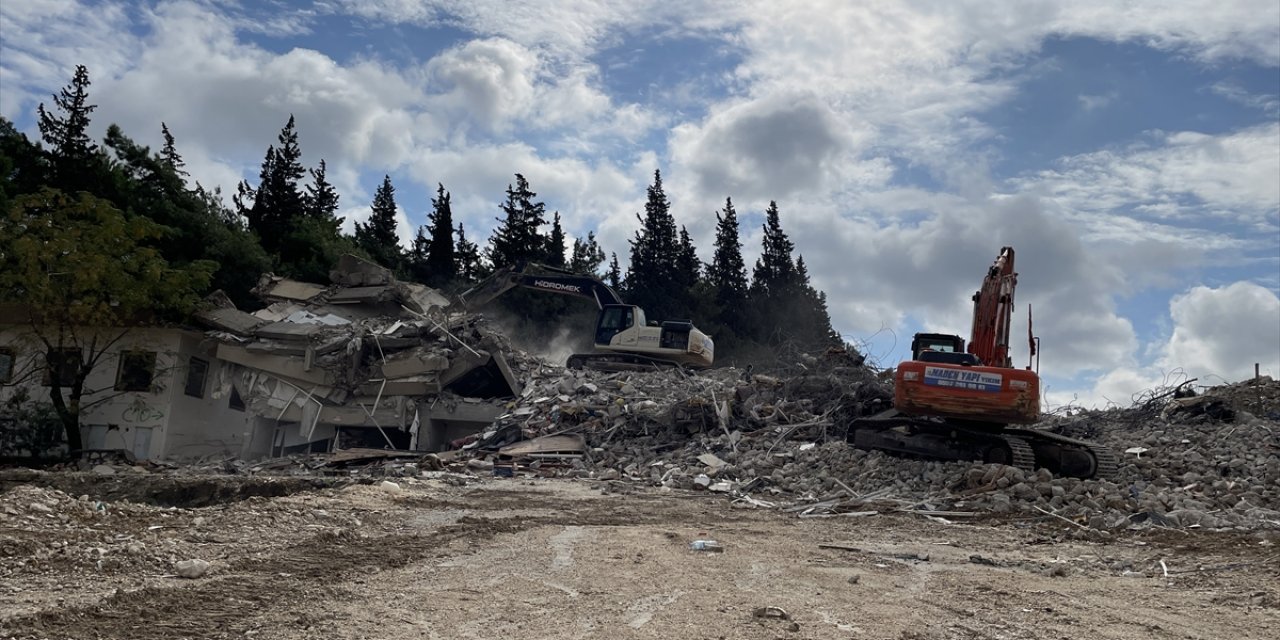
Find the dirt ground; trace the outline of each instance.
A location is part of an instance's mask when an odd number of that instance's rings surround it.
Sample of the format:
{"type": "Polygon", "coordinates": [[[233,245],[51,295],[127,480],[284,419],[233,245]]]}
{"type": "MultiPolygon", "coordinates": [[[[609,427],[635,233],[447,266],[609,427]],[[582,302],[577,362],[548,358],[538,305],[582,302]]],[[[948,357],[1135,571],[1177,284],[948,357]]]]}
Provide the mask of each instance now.
{"type": "MultiPolygon", "coordinates": [[[[195,507],[157,506],[95,496],[91,476],[63,473],[13,481],[0,496],[0,638],[113,638],[394,639],[497,638],[884,638],[888,639],[1275,638],[1280,625],[1280,555],[1275,534],[1151,529],[1106,535],[1046,516],[945,522],[903,513],[805,519],[784,511],[734,507],[723,495],[652,490],[595,481],[483,478],[398,479],[400,490],[375,484],[340,486],[293,482],[288,491],[222,491],[227,501],[195,507]],[[193,558],[213,563],[209,574],[193,580],[175,576],[173,562],[193,558]],[[691,551],[691,540],[717,540],[723,552],[691,551]]],[[[124,480],[142,495],[151,479],[141,476],[124,480]]],[[[221,477],[208,483],[219,486],[240,481],[221,477]]]]}

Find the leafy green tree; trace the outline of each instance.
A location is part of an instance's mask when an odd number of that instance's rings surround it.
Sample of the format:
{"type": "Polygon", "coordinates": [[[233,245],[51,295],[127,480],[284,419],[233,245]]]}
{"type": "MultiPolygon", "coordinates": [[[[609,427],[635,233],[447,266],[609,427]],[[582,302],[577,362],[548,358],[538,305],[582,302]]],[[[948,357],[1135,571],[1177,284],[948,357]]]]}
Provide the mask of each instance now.
{"type": "Polygon", "coordinates": [[[538,230],[545,222],[545,204],[533,201],[537,194],[531,191],[525,177],[517,172],[515,186],[509,185],[506,192],[507,197],[501,208],[503,215],[495,219],[500,223],[490,238],[488,253],[489,263],[496,269],[529,262],[537,262],[545,260],[547,241],[538,230]]]}
{"type": "Polygon", "coordinates": [[[680,243],[677,234],[674,218],[669,209],[669,201],[663,189],[660,172],[655,170],[653,184],[648,187],[644,218],[640,218],[641,225],[631,243],[631,257],[626,279],[626,288],[631,302],[645,309],[648,317],[657,320],[665,320],[684,313],[682,300],[672,293],[684,291],[683,283],[685,279],[679,272],[680,243]]]}
{"type": "Polygon", "coordinates": [[[375,192],[371,207],[371,215],[366,223],[356,222],[355,227],[355,237],[357,246],[365,251],[377,263],[393,271],[399,271],[404,261],[403,251],[399,245],[399,237],[397,231],[397,207],[394,197],[395,190],[388,175],[375,192]]]}
{"type": "Polygon", "coordinates": [[[605,255],[603,251],[595,237],[594,231],[590,231],[585,239],[575,238],[568,267],[570,271],[577,273],[595,275],[605,260],[605,255]]]}
{"type": "Polygon", "coordinates": [[[98,107],[88,103],[88,88],[91,83],[85,65],[77,65],[72,82],[53,97],[54,111],[48,111],[43,103],[38,104],[38,127],[43,140],[49,147],[52,169],[52,185],[71,192],[83,190],[98,192],[103,185],[105,167],[97,145],[93,143],[88,133],[92,112],[98,107]]]}
{"type": "Polygon", "coordinates": [[[72,450],[82,449],[79,422],[89,374],[105,360],[113,347],[138,324],[185,317],[198,303],[216,265],[207,261],[194,261],[182,267],[172,267],[152,245],[164,235],[161,227],[144,216],[127,216],[105,200],[83,192],[73,196],[48,188],[18,197],[0,219],[0,295],[8,301],[21,303],[26,310],[29,333],[45,349],[44,368],[51,367],[51,399],[72,450]]]}

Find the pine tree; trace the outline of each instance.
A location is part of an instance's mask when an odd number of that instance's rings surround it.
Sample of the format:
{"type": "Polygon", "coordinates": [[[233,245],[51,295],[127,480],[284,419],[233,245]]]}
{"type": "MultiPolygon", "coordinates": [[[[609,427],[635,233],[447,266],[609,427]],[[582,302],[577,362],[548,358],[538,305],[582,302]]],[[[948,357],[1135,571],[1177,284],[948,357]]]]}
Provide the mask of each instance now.
{"type": "Polygon", "coordinates": [[[641,226],[631,243],[631,257],[626,279],[628,293],[633,303],[645,309],[647,315],[655,319],[666,319],[684,312],[679,301],[672,294],[683,290],[680,285],[681,277],[678,273],[680,248],[674,219],[669,209],[669,202],[663,190],[660,172],[655,170],[653,183],[648,189],[644,217],[640,219],[641,226]]]}
{"type": "Polygon", "coordinates": [[[717,225],[714,256],[707,272],[707,280],[713,293],[718,312],[715,319],[720,326],[728,328],[737,335],[745,335],[747,330],[747,320],[743,311],[746,305],[748,290],[746,267],[742,254],[737,215],[730,198],[726,198],[724,209],[717,213],[717,225]]]}
{"type": "Polygon", "coordinates": [[[800,286],[799,301],[797,308],[797,322],[802,341],[812,349],[817,349],[826,346],[840,346],[843,341],[839,333],[832,327],[825,293],[817,290],[811,284],[809,274],[802,254],[796,262],[797,278],[800,286]]]}
{"type": "Polygon", "coordinates": [[[427,225],[420,225],[417,229],[408,251],[405,256],[405,266],[407,273],[412,280],[422,283],[428,283],[431,278],[431,273],[427,263],[429,253],[430,241],[427,225]]]}
{"type": "Polygon", "coordinates": [[[160,155],[162,162],[172,171],[176,174],[185,178],[190,175],[185,169],[185,163],[181,156],[176,149],[175,140],[166,123],[162,122],[162,134],[164,142],[160,155]]]}
{"type": "Polygon", "coordinates": [[[279,251],[280,272],[310,282],[325,282],[332,267],[343,254],[351,252],[354,248],[353,241],[341,233],[342,217],[337,215],[339,207],[339,195],[333,185],[327,181],[327,163],[322,159],[317,167],[309,170],[312,180],[302,195],[302,214],[287,225],[279,251]]]}
{"type": "Polygon", "coordinates": [[[605,255],[598,243],[593,231],[588,233],[586,239],[575,239],[568,267],[570,271],[577,273],[595,275],[600,266],[605,260],[605,255]]]}
{"type": "Polygon", "coordinates": [[[825,295],[815,291],[809,283],[807,268],[802,259],[797,263],[792,256],[795,247],[782,228],[776,202],[770,202],[766,215],[762,252],[753,272],[753,281],[749,289],[750,308],[754,315],[753,327],[755,339],[768,343],[790,342],[801,349],[812,350],[839,343],[838,337],[831,327],[825,304],[825,295]]]}
{"type": "Polygon", "coordinates": [[[545,259],[547,242],[538,230],[546,221],[544,215],[545,207],[543,203],[533,201],[537,194],[531,191],[523,175],[515,174],[516,184],[507,188],[507,199],[501,208],[504,216],[497,218],[499,225],[491,237],[488,252],[489,262],[495,269],[530,262],[535,262],[545,259]]]}
{"type": "Polygon", "coordinates": [[[565,254],[565,246],[566,236],[561,225],[561,218],[558,211],[553,214],[553,222],[551,231],[547,238],[547,244],[546,255],[544,259],[545,264],[555,267],[563,267],[566,265],[565,254]]]}
{"type": "Polygon", "coordinates": [[[792,256],[794,245],[782,229],[777,205],[775,201],[771,201],[767,210],[761,257],[757,261],[753,272],[752,291],[757,295],[781,295],[794,288],[796,272],[792,256]]]}
{"type": "Polygon", "coordinates": [[[606,279],[610,287],[621,292],[624,283],[622,273],[616,252],[612,253],[606,279]]]}
{"type": "Polygon", "coordinates": [[[463,224],[459,223],[457,230],[457,237],[456,252],[458,268],[458,279],[463,283],[469,284],[477,281],[484,275],[485,269],[482,263],[479,249],[477,245],[466,238],[463,224]]]}
{"type": "Polygon", "coordinates": [[[403,253],[399,245],[396,220],[397,208],[394,198],[395,190],[388,175],[385,174],[383,182],[375,192],[371,207],[371,215],[366,223],[356,222],[355,227],[355,238],[358,247],[362,249],[377,263],[393,271],[399,270],[404,260],[403,253]]]}
{"type": "Polygon", "coordinates": [[[287,266],[288,261],[281,259],[281,250],[290,231],[305,214],[304,196],[299,183],[306,172],[300,161],[301,156],[294,119],[292,115],[278,137],[279,146],[268,147],[259,176],[259,185],[255,189],[242,181],[238,188],[238,195],[234,198],[239,213],[245,217],[251,230],[257,233],[264,248],[287,266]]]}
{"type": "Polygon", "coordinates": [[[96,105],[88,104],[88,87],[91,83],[85,65],[77,65],[71,84],[63,88],[53,99],[54,108],[61,114],[48,112],[42,102],[38,106],[38,127],[43,140],[49,147],[53,172],[54,186],[68,192],[85,190],[97,191],[104,173],[97,145],[92,142],[88,134],[91,113],[96,109],[96,105]]]}
{"type": "MultiPolygon", "coordinates": [[[[433,210],[428,216],[429,224],[426,228],[425,260],[422,266],[422,281],[437,286],[444,286],[452,282],[458,275],[458,259],[454,241],[451,205],[451,194],[444,189],[442,184],[438,184],[437,196],[432,199],[433,210]]],[[[424,232],[420,228],[419,235],[424,232]]],[[[415,239],[415,251],[417,243],[415,239]]]]}
{"type": "Polygon", "coordinates": [[[327,166],[325,160],[321,159],[318,167],[309,170],[312,180],[312,184],[307,186],[303,201],[304,205],[303,210],[305,215],[309,218],[320,220],[333,225],[335,231],[340,227],[342,220],[337,214],[339,207],[339,195],[333,185],[327,181],[327,166]]]}

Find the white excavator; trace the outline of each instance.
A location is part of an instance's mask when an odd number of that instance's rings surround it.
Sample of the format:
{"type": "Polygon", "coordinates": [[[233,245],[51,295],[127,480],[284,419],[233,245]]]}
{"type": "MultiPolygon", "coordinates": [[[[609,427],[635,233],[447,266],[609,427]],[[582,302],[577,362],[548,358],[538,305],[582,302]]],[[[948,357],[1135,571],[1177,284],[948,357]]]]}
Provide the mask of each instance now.
{"type": "Polygon", "coordinates": [[[572,354],[565,364],[570,368],[589,368],[603,370],[647,369],[669,367],[697,369],[710,367],[714,359],[714,343],[710,336],[699,330],[688,319],[660,322],[648,320],[643,309],[637,306],[626,304],[612,288],[595,276],[579,274],[545,265],[528,264],[500,269],[487,279],[461,294],[462,303],[469,307],[478,307],[517,287],[589,299],[595,302],[599,310],[593,342],[594,352],[572,354]]]}

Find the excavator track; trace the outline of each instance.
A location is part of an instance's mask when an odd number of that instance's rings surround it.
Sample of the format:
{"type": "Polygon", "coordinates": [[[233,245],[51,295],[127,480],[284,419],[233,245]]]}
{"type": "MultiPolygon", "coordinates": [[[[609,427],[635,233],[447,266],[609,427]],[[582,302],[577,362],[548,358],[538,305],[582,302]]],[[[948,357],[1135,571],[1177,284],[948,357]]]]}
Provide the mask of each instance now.
{"type": "Polygon", "coordinates": [[[992,426],[980,426],[906,416],[891,410],[879,415],[854,421],[851,425],[847,439],[859,448],[937,459],[1004,464],[1030,472],[1044,467],[1059,476],[1106,479],[1115,476],[1118,461],[1111,449],[1083,441],[1038,430],[992,426]]]}
{"type": "Polygon", "coordinates": [[[1048,468],[1056,474],[1083,478],[1106,479],[1114,478],[1118,469],[1118,458],[1112,450],[1106,447],[1085,441],[1045,431],[1019,428],[1006,428],[1001,432],[1025,439],[1036,452],[1037,466],[1048,468]]]}
{"type": "Polygon", "coordinates": [[[666,360],[631,354],[611,353],[580,353],[571,355],[566,362],[566,366],[571,369],[589,369],[608,372],[629,371],[651,371],[681,368],[681,364],[666,360]]]}

